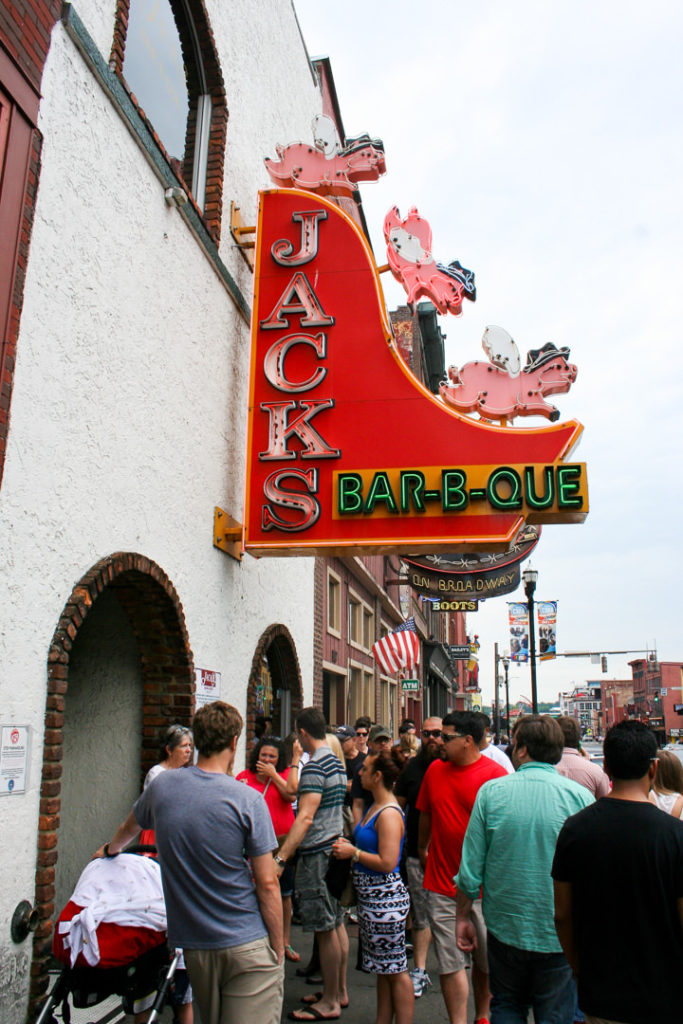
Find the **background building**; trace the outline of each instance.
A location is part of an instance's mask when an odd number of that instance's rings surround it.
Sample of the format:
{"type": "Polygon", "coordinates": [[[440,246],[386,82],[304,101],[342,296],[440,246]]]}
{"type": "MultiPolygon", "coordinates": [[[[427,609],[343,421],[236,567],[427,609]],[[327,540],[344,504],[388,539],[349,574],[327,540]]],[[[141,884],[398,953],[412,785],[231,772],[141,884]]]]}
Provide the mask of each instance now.
{"type": "Polygon", "coordinates": [[[633,703],[633,680],[614,680],[604,680],[601,684],[604,715],[604,726],[605,732],[612,726],[619,722],[633,717],[635,709],[633,703]]]}
{"type": "MultiPolygon", "coordinates": [[[[399,593],[399,560],[395,557],[372,557],[316,560],[322,601],[315,603],[322,613],[321,697],[323,710],[329,723],[335,725],[354,722],[358,716],[365,715],[385,725],[396,735],[402,716],[421,718],[422,691],[403,691],[398,677],[385,675],[371,653],[372,646],[379,637],[394,630],[407,616],[401,612],[399,593]]],[[[419,610],[410,603],[409,614],[415,614],[419,632],[424,636],[424,622],[420,623],[419,610]]]]}
{"type": "Polygon", "coordinates": [[[602,683],[598,681],[586,681],[583,685],[577,686],[570,692],[559,694],[559,701],[562,714],[576,719],[579,723],[582,735],[587,733],[593,736],[601,735],[603,731],[602,696],[601,689],[602,683]]]}
{"type": "Polygon", "coordinates": [[[439,324],[435,307],[428,301],[418,302],[414,313],[405,305],[389,313],[398,349],[402,357],[417,379],[434,394],[439,395],[439,384],[447,378],[445,363],[445,336],[439,324]]]}
{"type": "Polygon", "coordinates": [[[679,738],[683,719],[675,706],[683,707],[683,698],[681,686],[683,682],[683,662],[659,662],[653,654],[647,659],[638,659],[630,662],[633,676],[633,700],[635,717],[648,724],[662,744],[673,738],[679,738]]]}
{"type": "Polygon", "coordinates": [[[575,717],[579,722],[584,734],[588,729],[594,735],[604,734],[612,725],[627,719],[637,719],[648,725],[655,734],[660,744],[678,740],[682,734],[683,722],[683,700],[682,696],[683,662],[658,662],[656,655],[629,661],[633,679],[619,680],[588,681],[571,692],[560,694],[561,713],[575,717]]]}

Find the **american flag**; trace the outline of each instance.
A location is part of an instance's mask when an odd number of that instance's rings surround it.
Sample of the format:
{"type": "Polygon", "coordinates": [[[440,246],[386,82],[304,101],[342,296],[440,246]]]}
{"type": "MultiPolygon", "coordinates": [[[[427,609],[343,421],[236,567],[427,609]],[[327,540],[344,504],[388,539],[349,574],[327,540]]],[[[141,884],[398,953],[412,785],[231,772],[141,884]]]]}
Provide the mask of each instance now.
{"type": "Polygon", "coordinates": [[[414,618],[410,617],[395,630],[375,642],[372,648],[372,653],[375,659],[386,674],[393,674],[401,668],[406,668],[411,671],[419,664],[420,642],[418,637],[414,618]]]}

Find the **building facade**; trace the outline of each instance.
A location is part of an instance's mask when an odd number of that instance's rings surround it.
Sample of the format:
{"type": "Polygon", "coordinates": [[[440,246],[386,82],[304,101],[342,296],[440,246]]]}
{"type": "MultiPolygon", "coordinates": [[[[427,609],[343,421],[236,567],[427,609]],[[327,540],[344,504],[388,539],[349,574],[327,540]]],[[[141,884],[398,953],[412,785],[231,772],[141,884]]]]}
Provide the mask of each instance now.
{"type": "Polygon", "coordinates": [[[683,720],[679,709],[683,709],[683,662],[660,662],[652,655],[646,659],[640,659],[630,662],[633,678],[633,701],[635,717],[649,725],[662,745],[667,742],[680,739],[683,720]]]}
{"type": "MultiPolygon", "coordinates": [[[[322,638],[321,687],[322,710],[331,726],[352,723],[361,715],[366,715],[374,722],[381,722],[396,735],[401,717],[420,717],[421,693],[411,691],[405,699],[400,681],[394,676],[384,674],[371,652],[376,639],[397,628],[403,620],[399,599],[399,559],[391,556],[374,556],[362,558],[319,559],[319,568],[321,582],[322,638]]],[[[424,623],[419,623],[419,614],[417,623],[424,637],[424,623]]]]}
{"type": "Polygon", "coordinates": [[[3,626],[0,665],[3,789],[0,805],[4,874],[0,895],[0,1021],[23,1024],[44,992],[52,926],[84,864],[127,813],[155,756],[161,728],[192,716],[197,678],[241,710],[246,724],[239,759],[258,712],[268,710],[280,732],[289,729],[295,708],[313,700],[316,645],[313,631],[315,559],[236,559],[216,544],[225,539],[220,522],[242,523],[252,273],[248,253],[229,230],[235,207],[244,225],[255,224],[258,189],[271,185],[262,163],[278,144],[311,137],[311,119],[331,102],[333,84],[310,63],[292,6],[287,0],[137,0],[56,2],[0,0],[0,317],[2,328],[0,415],[0,606],[3,626]],[[26,899],[39,912],[36,934],[13,942],[9,926],[17,904],[26,899]]]}
{"type": "Polygon", "coordinates": [[[593,736],[602,735],[604,726],[601,681],[587,681],[583,684],[576,687],[570,692],[559,694],[559,702],[562,715],[575,718],[579,722],[582,736],[593,736]]]}
{"type": "Polygon", "coordinates": [[[602,693],[602,703],[604,711],[604,726],[605,732],[614,725],[621,721],[634,717],[635,711],[633,700],[633,680],[614,680],[604,680],[601,685],[602,693]]]}

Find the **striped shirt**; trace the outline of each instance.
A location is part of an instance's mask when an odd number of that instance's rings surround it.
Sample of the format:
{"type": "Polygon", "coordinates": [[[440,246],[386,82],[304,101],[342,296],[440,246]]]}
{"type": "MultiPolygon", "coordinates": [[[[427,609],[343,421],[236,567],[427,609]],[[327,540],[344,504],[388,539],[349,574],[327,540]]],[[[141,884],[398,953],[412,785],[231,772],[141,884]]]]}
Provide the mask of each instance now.
{"type": "Polygon", "coordinates": [[[347,777],[345,769],[339,760],[327,746],[320,746],[301,770],[298,794],[299,802],[305,793],[321,793],[321,800],[312,822],[301,844],[300,851],[305,854],[328,850],[335,839],[342,834],[342,809],[346,792],[347,777]]]}

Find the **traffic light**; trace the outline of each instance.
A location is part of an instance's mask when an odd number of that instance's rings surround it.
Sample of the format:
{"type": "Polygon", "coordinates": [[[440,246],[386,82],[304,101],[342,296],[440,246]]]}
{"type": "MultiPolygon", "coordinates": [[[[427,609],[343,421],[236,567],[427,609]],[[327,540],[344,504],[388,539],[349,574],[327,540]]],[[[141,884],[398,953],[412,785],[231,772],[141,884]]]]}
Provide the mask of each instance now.
{"type": "Polygon", "coordinates": [[[607,656],[602,654],[601,659],[601,669],[602,673],[606,673],[608,671],[607,656]]]}

